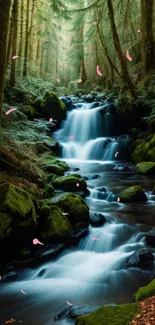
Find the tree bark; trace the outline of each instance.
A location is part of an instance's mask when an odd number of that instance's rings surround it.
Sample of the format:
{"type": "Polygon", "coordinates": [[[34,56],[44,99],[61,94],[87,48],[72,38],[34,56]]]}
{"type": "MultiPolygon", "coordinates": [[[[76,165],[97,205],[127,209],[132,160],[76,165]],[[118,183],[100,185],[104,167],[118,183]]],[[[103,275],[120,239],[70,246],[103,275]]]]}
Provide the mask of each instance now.
{"type": "Polygon", "coordinates": [[[114,13],[113,9],[112,0],[107,0],[107,1],[109,12],[110,23],[115,47],[120,62],[122,79],[122,91],[128,90],[129,89],[131,94],[133,98],[136,98],[137,96],[135,88],[131,79],[127,68],[126,59],[122,51],[120,43],[119,38],[117,31],[114,17],[114,13]]]}
{"type": "Polygon", "coordinates": [[[1,51],[0,60],[0,116],[1,118],[2,108],[3,95],[4,87],[4,80],[6,64],[6,55],[7,39],[7,35],[9,20],[9,14],[10,10],[11,0],[0,0],[0,47],[1,51]]]}
{"type": "Polygon", "coordinates": [[[10,86],[13,87],[15,86],[15,74],[16,60],[12,59],[13,56],[17,55],[17,38],[18,20],[18,0],[14,0],[13,8],[12,13],[12,30],[13,28],[12,43],[11,60],[10,78],[10,86]]]}
{"type": "Polygon", "coordinates": [[[153,14],[154,4],[154,0],[141,0],[141,20],[142,44],[143,42],[142,51],[142,55],[143,69],[144,75],[149,74],[151,70],[155,68],[154,54],[155,54],[154,48],[153,35],[153,14]]]}
{"type": "Polygon", "coordinates": [[[28,46],[29,30],[29,8],[30,0],[27,0],[26,18],[26,23],[25,38],[25,44],[24,59],[24,63],[23,76],[27,76],[28,72],[28,46]]]}

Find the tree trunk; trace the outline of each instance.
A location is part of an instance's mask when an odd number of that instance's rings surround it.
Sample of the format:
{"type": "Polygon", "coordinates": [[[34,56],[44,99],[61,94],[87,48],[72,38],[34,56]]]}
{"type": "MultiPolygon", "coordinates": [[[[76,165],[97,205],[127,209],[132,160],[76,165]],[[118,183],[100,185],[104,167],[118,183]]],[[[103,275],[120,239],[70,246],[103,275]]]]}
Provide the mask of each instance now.
{"type": "Polygon", "coordinates": [[[155,50],[154,52],[153,32],[153,14],[154,4],[154,0],[141,0],[141,20],[142,44],[143,42],[142,51],[142,55],[143,69],[144,75],[149,74],[150,70],[152,70],[155,66],[154,55],[155,50]]]}
{"type": "Polygon", "coordinates": [[[4,88],[4,81],[6,62],[6,55],[7,37],[7,33],[9,21],[9,14],[10,10],[11,0],[0,0],[0,47],[1,51],[0,60],[0,115],[1,117],[2,109],[3,94],[4,88]]]}
{"type": "Polygon", "coordinates": [[[122,91],[129,89],[131,94],[133,98],[136,98],[137,96],[135,88],[131,79],[127,68],[126,59],[122,51],[115,23],[113,7],[112,2],[112,0],[107,0],[108,7],[109,11],[109,15],[111,27],[113,38],[114,43],[116,51],[117,52],[121,67],[122,81],[122,91]]]}
{"type": "Polygon", "coordinates": [[[12,27],[13,31],[12,40],[12,44],[11,61],[10,79],[10,86],[13,87],[15,86],[15,74],[16,60],[12,59],[13,56],[17,55],[17,38],[18,20],[18,0],[14,0],[13,8],[12,13],[12,27]]]}
{"type": "MultiPolygon", "coordinates": [[[[81,65],[81,69],[80,73],[82,81],[85,82],[87,80],[86,73],[84,58],[84,51],[83,44],[79,47],[81,47],[80,49],[81,65]]],[[[83,37],[84,39],[83,32],[83,25],[81,25],[81,40],[79,41],[83,42],[83,37]]]]}
{"type": "Polygon", "coordinates": [[[8,25],[8,35],[9,33],[8,37],[7,50],[6,64],[6,68],[9,67],[10,67],[11,51],[12,42],[13,32],[13,25],[12,18],[13,10],[13,6],[12,8],[12,12],[10,18],[10,23],[8,25]]]}
{"type": "Polygon", "coordinates": [[[26,18],[26,23],[25,38],[25,44],[24,59],[24,63],[23,76],[27,76],[28,72],[28,40],[29,36],[28,38],[29,34],[28,36],[29,30],[29,8],[30,0],[27,0],[26,18]]]}
{"type": "Polygon", "coordinates": [[[29,33],[29,63],[32,59],[32,49],[33,45],[32,38],[33,27],[34,17],[35,1],[36,0],[32,0],[32,4],[31,19],[29,33]]]}

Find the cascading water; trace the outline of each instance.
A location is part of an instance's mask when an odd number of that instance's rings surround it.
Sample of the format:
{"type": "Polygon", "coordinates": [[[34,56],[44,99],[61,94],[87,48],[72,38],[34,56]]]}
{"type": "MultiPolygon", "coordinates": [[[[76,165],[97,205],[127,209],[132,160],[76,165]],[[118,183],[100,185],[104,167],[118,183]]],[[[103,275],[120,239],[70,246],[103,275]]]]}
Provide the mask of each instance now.
{"type": "Polygon", "coordinates": [[[96,103],[89,103],[91,104],[80,103],[76,104],[77,108],[67,113],[67,119],[62,124],[62,128],[54,134],[59,143],[61,143],[62,149],[62,154],[63,158],[72,158],[86,160],[113,160],[115,154],[119,149],[125,141],[124,138],[120,143],[112,137],[114,133],[114,124],[115,120],[114,115],[110,114],[107,109],[102,115],[101,110],[107,105],[95,107],[100,104],[96,103]]]}
{"type": "MultiPolygon", "coordinates": [[[[62,154],[63,159],[69,158],[73,159],[72,166],[76,167],[79,166],[81,175],[88,174],[88,188],[90,188],[90,195],[87,199],[91,214],[95,212],[99,213],[103,212],[106,219],[105,225],[99,228],[89,226],[89,232],[87,236],[80,240],[78,247],[73,249],[68,249],[52,262],[45,263],[34,270],[26,270],[23,275],[21,280],[7,284],[1,283],[0,288],[0,299],[3,305],[8,307],[1,310],[2,324],[7,319],[12,317],[18,321],[22,319],[23,325],[49,325],[54,324],[53,317],[62,310],[67,307],[66,301],[70,301],[73,305],[80,304],[88,304],[96,306],[112,303],[120,303],[131,302],[133,294],[140,286],[148,283],[154,277],[154,272],[126,267],[127,258],[137,250],[145,247],[145,231],[141,231],[141,206],[134,210],[134,207],[125,205],[114,201],[114,191],[122,189],[122,185],[124,181],[123,173],[118,174],[113,169],[113,161],[110,165],[99,162],[92,163],[91,160],[106,161],[115,159],[115,152],[126,152],[129,140],[126,136],[114,138],[114,117],[110,115],[110,110],[102,116],[99,111],[101,107],[97,107],[96,103],[87,104],[83,103],[78,103],[77,108],[68,113],[67,119],[62,124],[62,128],[55,133],[55,137],[63,147],[62,154]],[[91,177],[94,172],[100,173],[100,178],[94,179],[91,177]],[[78,164],[78,160],[86,160],[83,162],[78,164]],[[21,289],[25,291],[25,295],[21,294],[21,289]],[[91,239],[95,237],[99,239],[95,241],[91,239]],[[107,185],[108,189],[100,188],[107,185]],[[134,225],[131,224],[134,217],[134,225]],[[130,215],[127,213],[129,208],[130,215]],[[73,139],[69,138],[73,135],[73,139]]],[[[153,203],[143,206],[143,212],[147,211],[146,215],[153,213],[153,203]]],[[[57,324],[66,325],[75,323],[68,320],[57,321],[57,324]]],[[[128,171],[128,183],[132,185],[135,179],[128,171]]]]}

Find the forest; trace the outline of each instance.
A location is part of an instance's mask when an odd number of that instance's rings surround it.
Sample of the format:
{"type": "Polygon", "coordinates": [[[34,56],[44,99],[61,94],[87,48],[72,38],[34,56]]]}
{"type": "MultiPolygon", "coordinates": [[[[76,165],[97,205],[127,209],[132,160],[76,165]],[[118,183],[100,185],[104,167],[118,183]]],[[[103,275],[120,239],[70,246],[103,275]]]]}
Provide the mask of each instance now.
{"type": "Polygon", "coordinates": [[[0,0],[0,251],[0,325],[15,323],[47,325],[155,325],[155,319],[155,4],[154,0],[0,0]]]}

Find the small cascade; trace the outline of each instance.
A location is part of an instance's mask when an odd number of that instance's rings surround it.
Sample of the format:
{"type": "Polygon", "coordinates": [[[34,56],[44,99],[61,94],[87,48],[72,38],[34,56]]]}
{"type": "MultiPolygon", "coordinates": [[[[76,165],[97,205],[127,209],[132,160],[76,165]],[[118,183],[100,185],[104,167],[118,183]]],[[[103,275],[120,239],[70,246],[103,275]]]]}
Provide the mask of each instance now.
{"type": "Polygon", "coordinates": [[[75,103],[76,109],[75,108],[67,113],[67,118],[62,124],[61,129],[55,132],[55,137],[60,144],[61,144],[62,150],[61,154],[63,158],[69,159],[90,160],[101,160],[109,161],[117,159],[116,158],[114,153],[122,151],[120,156],[119,154],[117,160],[122,160],[126,158],[125,156],[128,146],[128,142],[126,137],[122,138],[120,137],[116,139],[112,138],[114,133],[115,121],[114,106],[111,110],[111,106],[105,103],[104,105],[100,106],[100,103],[95,102],[91,103],[80,103],[75,103]]]}

